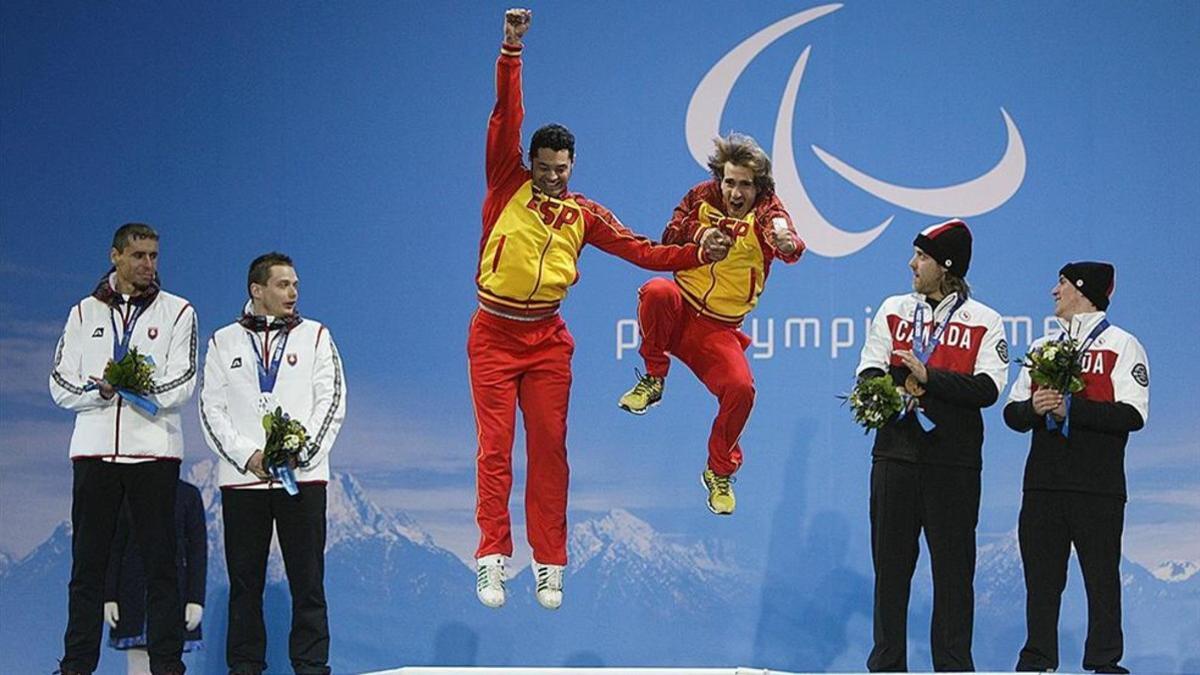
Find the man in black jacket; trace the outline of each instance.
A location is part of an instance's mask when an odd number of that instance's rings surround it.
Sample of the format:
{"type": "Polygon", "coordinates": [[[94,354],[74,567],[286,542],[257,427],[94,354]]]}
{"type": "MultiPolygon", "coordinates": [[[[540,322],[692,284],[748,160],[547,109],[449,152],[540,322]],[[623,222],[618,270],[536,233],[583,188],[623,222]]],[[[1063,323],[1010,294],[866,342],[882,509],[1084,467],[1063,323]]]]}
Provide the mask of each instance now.
{"type": "Polygon", "coordinates": [[[920,535],[923,530],[932,560],[934,595],[931,637],[933,667],[940,671],[974,671],[971,649],[974,604],[973,590],[983,434],[981,409],[995,403],[1007,380],[1008,350],[999,313],[970,297],[965,277],[971,257],[971,234],[964,221],[952,220],[925,228],[914,240],[914,254],[909,264],[914,292],[886,298],[874,318],[856,371],[860,379],[887,375],[908,395],[909,409],[877,432],[872,453],[870,512],[874,572],[874,646],[867,663],[871,671],[907,671],[906,626],[911,580],[918,556],[920,535]]]}
{"type": "Polygon", "coordinates": [[[1026,586],[1027,641],[1019,656],[1017,671],[1044,671],[1058,668],[1058,618],[1071,547],[1075,547],[1086,588],[1088,603],[1088,627],[1082,667],[1100,673],[1128,673],[1119,663],[1123,652],[1119,570],[1126,490],[1124,455],[1129,432],[1143,428],[1149,411],[1149,369],[1145,350],[1134,336],[1108,322],[1105,314],[1113,288],[1114,268],[1109,263],[1080,262],[1064,265],[1052,293],[1064,333],[1035,340],[1032,349],[1067,338],[1080,342],[1083,389],[1073,394],[1037,387],[1024,367],[1011,391],[1003,416],[1009,427],[1020,432],[1032,431],[1032,443],[1024,474],[1023,500],[1019,520],[1019,540],[1026,586]]]}

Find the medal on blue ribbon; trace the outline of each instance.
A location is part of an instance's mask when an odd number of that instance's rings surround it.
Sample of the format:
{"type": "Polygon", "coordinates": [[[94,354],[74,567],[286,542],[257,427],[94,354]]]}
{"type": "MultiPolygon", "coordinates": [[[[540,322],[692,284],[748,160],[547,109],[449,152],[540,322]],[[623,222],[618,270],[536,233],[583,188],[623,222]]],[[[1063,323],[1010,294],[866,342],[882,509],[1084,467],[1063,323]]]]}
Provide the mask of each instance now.
{"type": "MultiPolygon", "coordinates": [[[[931,334],[927,333],[924,318],[926,303],[919,300],[915,306],[912,322],[912,353],[923,364],[927,364],[941,341],[952,318],[967,300],[960,296],[945,317],[934,329],[931,334]]],[[[920,397],[924,395],[926,390],[914,374],[910,373],[905,380],[904,387],[907,394],[905,409],[902,418],[912,411],[923,431],[930,432],[937,426],[920,408],[920,397]]]]}
{"type": "MultiPolygon", "coordinates": [[[[1059,430],[1060,425],[1063,437],[1069,437],[1069,420],[1072,397],[1072,393],[1068,390],[1064,394],[1065,416],[1060,424],[1049,411],[1045,415],[1046,428],[1051,431],[1059,430]]],[[[1076,359],[1081,360],[1093,344],[1110,325],[1107,319],[1102,319],[1093,329],[1081,345],[1076,359]]],[[[1060,342],[1069,339],[1065,331],[1059,338],[1060,342]]]]}
{"type": "Polygon", "coordinates": [[[144,305],[136,306],[130,301],[126,304],[134,308],[128,316],[123,315],[122,330],[117,329],[114,311],[110,308],[110,320],[112,324],[114,345],[113,352],[113,360],[118,362],[124,358],[128,351],[130,342],[136,323],[145,309],[144,305]]]}
{"type": "MultiPolygon", "coordinates": [[[[113,330],[113,361],[119,362],[127,355],[136,323],[145,309],[146,305],[134,305],[131,301],[127,301],[126,305],[133,308],[129,315],[122,314],[122,328],[118,330],[114,311],[110,306],[110,320],[113,330]]],[[[153,401],[142,395],[126,388],[116,388],[116,393],[124,400],[128,401],[132,405],[141,409],[151,416],[155,416],[160,408],[153,401]]],[[[84,391],[90,391],[98,388],[98,384],[90,383],[84,387],[84,391]]],[[[143,355],[144,360],[153,367],[155,363],[152,357],[148,355],[143,355]]]]}
{"type": "MultiPolygon", "coordinates": [[[[262,414],[269,414],[274,408],[276,401],[273,392],[290,332],[283,328],[276,338],[276,345],[272,352],[269,363],[264,363],[262,354],[252,336],[248,334],[255,357],[260,391],[258,406],[262,414]]],[[[294,496],[300,493],[293,469],[288,464],[267,466],[272,480],[280,482],[288,494],[294,496]]]]}

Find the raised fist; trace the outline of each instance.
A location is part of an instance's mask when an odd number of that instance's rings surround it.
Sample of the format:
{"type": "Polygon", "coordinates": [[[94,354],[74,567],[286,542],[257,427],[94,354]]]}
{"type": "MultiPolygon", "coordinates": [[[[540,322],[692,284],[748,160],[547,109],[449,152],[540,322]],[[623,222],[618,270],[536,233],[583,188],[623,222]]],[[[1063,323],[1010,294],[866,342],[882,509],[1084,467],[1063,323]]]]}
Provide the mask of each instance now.
{"type": "Polygon", "coordinates": [[[523,37],[530,27],[532,15],[531,9],[513,8],[507,10],[505,16],[505,42],[511,45],[521,45],[523,37]]]}

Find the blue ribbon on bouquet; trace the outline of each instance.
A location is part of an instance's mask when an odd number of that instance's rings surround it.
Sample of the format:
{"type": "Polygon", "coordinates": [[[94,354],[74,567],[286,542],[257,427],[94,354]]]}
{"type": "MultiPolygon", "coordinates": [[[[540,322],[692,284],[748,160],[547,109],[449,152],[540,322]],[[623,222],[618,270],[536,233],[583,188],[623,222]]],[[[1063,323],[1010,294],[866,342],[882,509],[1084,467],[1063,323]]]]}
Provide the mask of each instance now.
{"type": "MultiPolygon", "coordinates": [[[[1104,319],[1094,327],[1080,347],[1077,359],[1082,359],[1095,340],[1111,325],[1108,320],[1104,319]]],[[[1068,390],[1064,395],[1064,405],[1066,413],[1061,424],[1061,432],[1064,437],[1069,437],[1069,427],[1070,411],[1072,400],[1072,393],[1068,390]]],[[[1046,426],[1048,430],[1053,431],[1058,430],[1060,424],[1048,411],[1045,415],[1046,426]]],[[[1068,338],[1065,332],[1059,338],[1060,343],[1068,338]]]]}
{"type": "MultiPolygon", "coordinates": [[[[145,411],[148,415],[153,416],[157,415],[159,408],[156,404],[147,398],[128,389],[124,388],[116,388],[116,394],[131,404],[145,411]]],[[[91,391],[99,388],[97,384],[93,382],[84,386],[84,391],[91,391]]]]}
{"type": "Polygon", "coordinates": [[[269,472],[273,480],[278,481],[289,495],[294,496],[299,494],[299,487],[293,469],[287,464],[281,465],[273,465],[269,467],[269,472]]]}
{"type": "Polygon", "coordinates": [[[124,388],[118,388],[116,393],[131,404],[145,411],[148,415],[153,416],[157,415],[159,408],[156,404],[147,398],[141,395],[124,388]]]}
{"type": "MultiPolygon", "coordinates": [[[[116,394],[131,404],[141,409],[151,416],[156,416],[159,409],[158,405],[153,402],[144,396],[126,388],[116,388],[116,394]]],[[[91,391],[99,388],[97,383],[93,382],[84,386],[84,391],[91,391]]],[[[143,355],[144,360],[152,366],[155,365],[152,357],[148,355],[143,355]]]]}

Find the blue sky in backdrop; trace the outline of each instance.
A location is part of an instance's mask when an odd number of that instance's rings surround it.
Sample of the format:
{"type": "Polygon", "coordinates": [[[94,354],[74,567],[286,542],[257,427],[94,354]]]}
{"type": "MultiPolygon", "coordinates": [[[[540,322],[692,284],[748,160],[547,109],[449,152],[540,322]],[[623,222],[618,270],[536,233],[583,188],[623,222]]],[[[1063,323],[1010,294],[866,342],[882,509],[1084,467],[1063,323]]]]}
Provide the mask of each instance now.
{"type": "MultiPolygon", "coordinates": [[[[164,286],[194,302],[205,336],[234,318],[244,299],[245,267],[260,252],[280,248],[295,257],[302,282],[301,311],[328,323],[343,353],[350,388],[349,417],[333,461],[359,477],[377,502],[412,514],[444,545],[466,557],[473,546],[473,427],[464,356],[483,192],[483,145],[504,3],[208,3],[183,5],[4,2],[0,21],[0,550],[19,557],[45,538],[69,510],[68,414],[54,408],[45,389],[52,352],[68,308],[89,291],[105,268],[112,229],[129,219],[153,223],[161,232],[164,286]]],[[[1039,328],[1059,266],[1068,259],[1111,259],[1119,269],[1111,318],[1140,337],[1150,354],[1153,384],[1151,425],[1130,439],[1126,554],[1149,567],[1167,559],[1200,560],[1200,425],[1195,414],[1197,313],[1200,183],[1200,3],[851,3],[779,39],[756,57],[735,85],[721,123],[770,143],[786,79],[802,49],[813,47],[795,109],[794,150],[807,192],[827,219],[845,230],[864,230],[894,215],[894,223],[866,249],[842,258],[808,255],[795,267],[776,266],[756,316],[763,342],[773,319],[774,354],[753,361],[760,396],[747,432],[737,518],[713,522],[696,485],[714,402],[684,367],[674,369],[664,404],[643,420],[619,413],[614,400],[633,381],[634,353],[617,360],[617,322],[634,316],[635,290],[650,274],[588,249],[564,313],[577,342],[571,415],[572,507],[580,513],[626,507],[664,531],[726,538],[754,556],[819,512],[843,513],[851,525],[851,564],[868,570],[866,504],[869,444],[834,398],[850,384],[866,319],[883,297],[906,290],[912,236],[937,218],[905,210],[865,193],[830,171],[809,149],[814,144],[889,182],[926,188],[966,181],[988,170],[1004,151],[1003,107],[1021,131],[1029,161],[1021,189],[998,209],[969,219],[976,240],[970,278],[980,299],[1007,315],[1031,316],[1039,328]],[[821,320],[821,345],[783,346],[783,323],[794,316],[821,320]],[[853,345],[832,354],[833,321],[842,316],[857,326],[853,345]]],[[[719,58],[759,29],[812,4],[774,1],[736,7],[717,3],[536,3],[525,59],[526,135],[545,121],[565,122],[579,137],[573,188],[609,205],[631,228],[657,237],[678,197],[705,174],[688,153],[683,121],[694,87],[719,58]]],[[[1027,438],[1004,429],[997,406],[988,412],[981,533],[1001,534],[1014,528],[1027,438]]],[[[189,459],[209,457],[189,410],[189,459]]]]}

